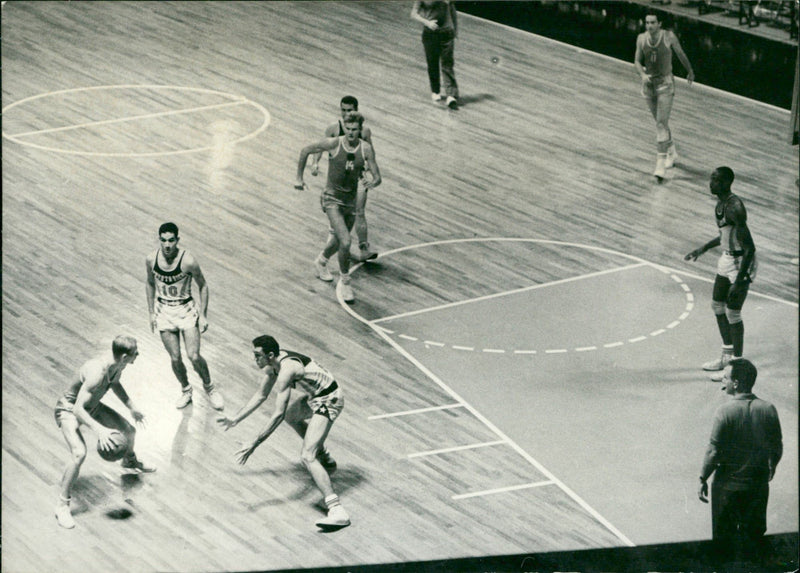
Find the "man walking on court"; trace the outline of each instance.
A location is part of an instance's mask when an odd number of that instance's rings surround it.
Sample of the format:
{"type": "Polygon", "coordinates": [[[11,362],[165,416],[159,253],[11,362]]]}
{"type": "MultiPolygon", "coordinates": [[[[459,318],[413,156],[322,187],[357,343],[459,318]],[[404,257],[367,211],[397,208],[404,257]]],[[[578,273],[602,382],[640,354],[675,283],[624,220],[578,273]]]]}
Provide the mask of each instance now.
{"type": "Polygon", "coordinates": [[[694,261],[711,248],[722,246],[723,250],[718,262],[712,297],[712,308],[717,321],[723,344],[720,358],[703,364],[703,370],[717,372],[710,378],[716,382],[722,379],[722,371],[731,358],[741,358],[743,354],[744,328],[741,312],[750,284],[756,275],[757,265],[755,246],[747,224],[747,214],[742,200],[730,190],[735,175],[730,168],[725,166],[715,169],[710,178],[710,192],[718,198],[715,210],[715,217],[719,233],[717,237],[686,255],[684,259],[694,261]]]}
{"type": "Polygon", "coordinates": [[[266,400],[274,387],[276,391],[275,409],[265,428],[251,444],[237,452],[238,462],[244,465],[259,445],[269,437],[285,418],[303,439],[301,459],[324,498],[328,511],[327,517],[317,521],[316,525],[324,529],[340,528],[350,524],[350,519],[333,490],[327,469],[335,469],[335,462],[325,448],[324,443],[332,426],[344,407],[344,400],[337,382],[329,372],[309,357],[289,350],[281,350],[278,343],[272,336],[262,335],[252,340],[254,356],[258,367],[264,371],[264,377],[259,388],[234,417],[221,417],[217,420],[226,430],[235,426],[253,412],[266,400]],[[292,389],[296,389],[308,395],[306,403],[296,403],[301,411],[287,418],[287,411],[292,389]]]}
{"type": "Polygon", "coordinates": [[[665,177],[666,169],[672,167],[677,159],[677,155],[669,124],[674,95],[674,80],[672,72],[672,56],[674,51],[687,71],[687,81],[690,87],[694,79],[693,69],[675,34],[669,30],[662,30],[659,17],[654,11],[645,16],[646,31],[637,37],[635,56],[635,67],[642,80],[642,93],[656,122],[657,134],[657,160],[654,175],[660,181],[665,177]]]}
{"type": "Polygon", "coordinates": [[[63,473],[60,489],[60,498],[55,510],[55,516],[60,526],[69,529],[74,528],[75,524],[70,507],[72,486],[77,478],[87,453],[84,432],[87,427],[96,434],[100,448],[107,451],[115,448],[112,434],[116,429],[127,437],[127,450],[122,461],[123,468],[140,472],[154,472],[155,468],[147,465],[137,459],[134,448],[136,430],[120,413],[100,402],[110,388],[130,412],[135,422],[143,425],[145,417],[135,406],[120,382],[121,374],[128,365],[133,363],[138,355],[137,341],[130,336],[117,336],[112,343],[111,352],[89,360],[82,365],[77,376],[56,404],[54,413],[56,421],[70,449],[70,458],[63,473]]]}
{"type": "Polygon", "coordinates": [[[767,526],[766,516],[770,484],[783,452],[781,427],[776,408],[770,403],[760,399],[751,392],[758,373],[755,366],[747,359],[734,359],[725,367],[723,379],[725,392],[733,398],[719,407],[715,413],[709,446],[705,454],[699,479],[698,496],[701,502],[708,503],[708,477],[714,475],[711,494],[712,512],[712,536],[722,556],[730,557],[738,547],[746,553],[758,554],[767,526]]]}
{"type": "Polygon", "coordinates": [[[321,205],[329,220],[330,232],[326,245],[315,261],[316,276],[327,283],[333,280],[333,276],[327,268],[328,259],[337,252],[340,271],[340,278],[337,284],[337,294],[346,302],[353,302],[355,298],[350,282],[350,235],[355,219],[357,189],[360,178],[366,167],[371,175],[371,180],[364,182],[364,192],[379,185],[381,181],[381,175],[370,144],[360,139],[364,118],[359,112],[353,112],[343,123],[345,134],[341,136],[328,138],[306,146],[300,151],[295,189],[305,189],[303,175],[309,155],[329,150],[330,154],[326,186],[321,196],[321,205]]]}
{"type": "Polygon", "coordinates": [[[457,11],[453,3],[449,0],[439,0],[433,1],[423,0],[413,2],[411,13],[411,18],[423,24],[422,39],[426,62],[432,101],[437,102],[441,101],[443,94],[446,98],[445,103],[449,109],[458,110],[459,90],[454,71],[454,48],[458,30],[457,19],[457,11]],[[443,79],[444,94],[441,93],[443,79]]]}
{"type": "MultiPolygon", "coordinates": [[[[357,189],[354,229],[359,242],[359,257],[355,259],[359,262],[365,262],[376,258],[378,253],[369,248],[367,223],[365,216],[365,209],[367,198],[367,191],[363,179],[357,189]]],[[[348,119],[350,115],[358,111],[358,99],[351,95],[347,95],[342,98],[340,103],[341,117],[337,122],[327,127],[324,133],[325,138],[344,136],[344,126],[344,121],[348,119]]],[[[312,175],[316,176],[319,170],[318,166],[322,153],[317,153],[312,156],[310,171],[312,175]]],[[[371,136],[371,129],[367,126],[362,126],[360,138],[373,146],[374,154],[374,146],[371,136]]]]}
{"type": "Polygon", "coordinates": [[[176,404],[177,409],[182,409],[192,402],[192,388],[189,382],[186,368],[181,357],[180,340],[182,332],[187,356],[201,379],[211,405],[215,410],[223,410],[224,399],[211,381],[208,365],[200,353],[200,337],[208,329],[207,312],[209,297],[208,286],[198,263],[188,251],[179,247],[178,227],[174,223],[168,222],[161,225],[158,232],[160,248],[146,258],[146,291],[151,331],[158,330],[164,346],[170,355],[172,369],[182,388],[182,392],[176,404]],[[199,289],[200,303],[199,312],[192,295],[191,286],[193,280],[199,289]]]}

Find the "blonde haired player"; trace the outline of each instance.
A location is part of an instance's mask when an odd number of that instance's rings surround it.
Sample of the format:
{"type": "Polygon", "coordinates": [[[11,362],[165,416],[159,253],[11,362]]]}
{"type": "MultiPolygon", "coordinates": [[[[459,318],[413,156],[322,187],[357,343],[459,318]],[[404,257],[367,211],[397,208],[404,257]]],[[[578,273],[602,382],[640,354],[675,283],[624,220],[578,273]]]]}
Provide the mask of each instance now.
{"type": "Polygon", "coordinates": [[[135,406],[119,381],[123,370],[135,361],[139,353],[136,340],[128,336],[117,336],[112,343],[111,352],[85,362],[72,382],[56,404],[54,414],[57,425],[61,430],[70,449],[70,458],[67,463],[61,481],[60,498],[55,510],[55,516],[60,526],[69,529],[74,528],[75,524],[70,508],[72,486],[77,478],[87,453],[83,430],[88,427],[96,434],[100,448],[107,451],[114,447],[112,435],[116,429],[126,435],[128,447],[122,462],[123,468],[139,472],[154,472],[155,468],[147,465],[137,459],[133,449],[136,430],[120,413],[100,402],[108,390],[112,390],[129,410],[135,422],[143,424],[145,417],[135,406]]]}

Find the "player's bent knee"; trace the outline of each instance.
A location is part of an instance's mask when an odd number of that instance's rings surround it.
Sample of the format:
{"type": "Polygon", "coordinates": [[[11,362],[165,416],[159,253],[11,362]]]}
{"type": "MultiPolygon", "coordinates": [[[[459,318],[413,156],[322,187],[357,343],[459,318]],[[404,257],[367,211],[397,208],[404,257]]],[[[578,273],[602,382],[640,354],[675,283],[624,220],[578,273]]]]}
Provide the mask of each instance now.
{"type": "Polygon", "coordinates": [[[71,451],[71,459],[72,463],[79,466],[83,463],[86,457],[87,451],[85,447],[81,448],[76,448],[71,451]]]}
{"type": "Polygon", "coordinates": [[[312,450],[312,449],[303,448],[301,452],[301,461],[307,466],[314,462],[316,459],[316,448],[312,450]]]}
{"type": "Polygon", "coordinates": [[[725,312],[726,315],[730,324],[734,324],[742,322],[742,318],[741,309],[735,309],[727,308],[725,312]]]}
{"type": "Polygon", "coordinates": [[[726,305],[724,301],[720,301],[712,300],[711,307],[715,315],[721,315],[726,314],[727,309],[726,305]]]}

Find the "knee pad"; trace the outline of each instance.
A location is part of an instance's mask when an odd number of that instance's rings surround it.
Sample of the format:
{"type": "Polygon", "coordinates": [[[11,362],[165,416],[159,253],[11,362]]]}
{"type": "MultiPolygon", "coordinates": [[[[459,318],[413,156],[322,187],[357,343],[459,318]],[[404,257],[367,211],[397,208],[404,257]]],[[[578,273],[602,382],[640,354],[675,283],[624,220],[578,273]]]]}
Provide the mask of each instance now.
{"type": "Polygon", "coordinates": [[[734,324],[742,322],[741,309],[734,309],[726,308],[725,313],[727,317],[730,324],[734,324]]]}
{"type": "Polygon", "coordinates": [[[724,301],[720,301],[712,300],[711,307],[715,315],[727,314],[728,310],[727,311],[726,305],[724,301]]]}

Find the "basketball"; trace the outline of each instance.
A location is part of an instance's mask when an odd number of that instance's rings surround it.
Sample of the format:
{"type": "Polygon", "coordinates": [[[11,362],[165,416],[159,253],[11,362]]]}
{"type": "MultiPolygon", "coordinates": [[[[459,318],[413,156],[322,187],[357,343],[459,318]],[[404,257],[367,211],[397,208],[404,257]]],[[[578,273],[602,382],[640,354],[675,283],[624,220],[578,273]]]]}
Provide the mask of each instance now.
{"type": "Polygon", "coordinates": [[[128,440],[124,433],[117,431],[113,431],[111,437],[114,447],[109,450],[104,450],[102,449],[99,441],[98,440],[97,449],[98,453],[104,460],[112,462],[120,459],[127,453],[128,447],[128,440]]]}

